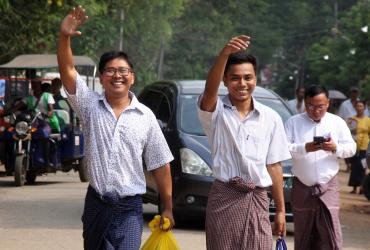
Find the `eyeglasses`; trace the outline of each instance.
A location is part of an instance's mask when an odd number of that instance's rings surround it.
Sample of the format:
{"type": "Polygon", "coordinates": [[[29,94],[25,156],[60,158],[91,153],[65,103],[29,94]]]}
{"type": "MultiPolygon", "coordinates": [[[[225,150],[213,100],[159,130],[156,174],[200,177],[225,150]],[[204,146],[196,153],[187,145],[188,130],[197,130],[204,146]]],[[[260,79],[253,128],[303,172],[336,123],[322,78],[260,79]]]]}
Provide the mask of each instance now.
{"type": "Polygon", "coordinates": [[[105,68],[103,72],[104,75],[110,77],[114,76],[116,73],[117,71],[119,76],[128,76],[130,72],[131,74],[133,71],[129,68],[121,67],[117,68],[109,67],[110,68],[105,68]]]}
{"type": "Polygon", "coordinates": [[[326,105],[317,105],[317,106],[309,104],[307,104],[305,105],[307,110],[312,111],[316,110],[321,111],[322,111],[328,107],[327,103],[326,105]]]}

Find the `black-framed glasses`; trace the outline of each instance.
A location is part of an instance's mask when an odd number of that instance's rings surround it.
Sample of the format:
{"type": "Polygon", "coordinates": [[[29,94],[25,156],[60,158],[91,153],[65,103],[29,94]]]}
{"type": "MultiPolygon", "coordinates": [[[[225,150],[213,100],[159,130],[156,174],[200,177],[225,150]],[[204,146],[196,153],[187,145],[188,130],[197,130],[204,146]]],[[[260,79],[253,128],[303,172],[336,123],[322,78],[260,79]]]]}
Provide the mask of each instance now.
{"type": "Polygon", "coordinates": [[[111,67],[107,67],[109,68],[105,68],[103,72],[104,75],[110,77],[114,76],[116,73],[117,71],[120,76],[127,76],[131,73],[133,72],[130,68],[122,67],[117,68],[111,67]]]}

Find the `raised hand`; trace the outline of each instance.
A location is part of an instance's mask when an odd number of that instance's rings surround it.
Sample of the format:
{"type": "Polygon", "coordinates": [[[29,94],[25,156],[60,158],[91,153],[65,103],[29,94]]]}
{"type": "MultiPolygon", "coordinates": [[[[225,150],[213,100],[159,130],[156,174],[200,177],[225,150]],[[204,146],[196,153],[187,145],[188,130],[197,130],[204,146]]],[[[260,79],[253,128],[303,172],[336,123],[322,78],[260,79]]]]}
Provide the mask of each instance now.
{"type": "Polygon", "coordinates": [[[71,10],[61,23],[60,29],[60,33],[67,36],[77,36],[81,35],[81,32],[77,30],[79,26],[83,24],[88,18],[89,17],[85,15],[85,9],[84,9],[79,5],[71,10]]]}
{"type": "Polygon", "coordinates": [[[249,46],[250,42],[250,37],[245,35],[239,35],[241,36],[234,37],[227,43],[223,49],[223,52],[227,54],[227,55],[238,52],[242,50],[246,50],[249,46]]]}

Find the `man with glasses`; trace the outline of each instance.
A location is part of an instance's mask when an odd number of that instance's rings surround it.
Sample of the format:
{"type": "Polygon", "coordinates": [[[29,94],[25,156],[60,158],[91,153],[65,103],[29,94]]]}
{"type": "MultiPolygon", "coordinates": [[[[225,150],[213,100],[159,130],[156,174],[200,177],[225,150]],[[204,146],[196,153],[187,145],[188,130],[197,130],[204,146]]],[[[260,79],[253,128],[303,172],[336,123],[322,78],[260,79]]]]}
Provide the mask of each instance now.
{"type": "Polygon", "coordinates": [[[323,86],[317,85],[312,85],[306,89],[305,96],[305,102],[306,112],[292,117],[286,122],[285,127],[293,162],[292,172],[294,176],[293,186],[291,195],[292,209],[294,217],[295,239],[294,238],[295,249],[303,250],[316,249],[342,249],[342,236],[339,218],[339,186],[337,174],[339,170],[338,157],[343,158],[351,157],[356,151],[356,145],[344,120],[337,116],[328,112],[329,103],[328,92],[323,86]]]}
{"type": "Polygon", "coordinates": [[[163,205],[161,226],[163,222],[163,216],[169,218],[171,223],[170,228],[174,225],[172,210],[172,186],[169,162],[173,159],[172,155],[153,113],[145,106],[140,103],[129,88],[134,84],[135,76],[132,64],[126,54],[120,51],[113,51],[105,53],[101,56],[99,64],[100,81],[106,91],[101,95],[89,89],[74,67],[72,51],[70,41],[72,36],[81,35],[77,28],[86,21],[85,10],[79,5],[71,11],[63,20],[60,27],[58,51],[58,62],[61,79],[68,96],[68,100],[82,122],[86,141],[85,154],[89,176],[89,186],[87,191],[82,219],[84,244],[84,249],[139,249],[141,242],[141,237],[143,226],[141,194],[146,193],[146,185],[143,170],[145,164],[146,169],[153,170],[154,176],[163,205]]]}

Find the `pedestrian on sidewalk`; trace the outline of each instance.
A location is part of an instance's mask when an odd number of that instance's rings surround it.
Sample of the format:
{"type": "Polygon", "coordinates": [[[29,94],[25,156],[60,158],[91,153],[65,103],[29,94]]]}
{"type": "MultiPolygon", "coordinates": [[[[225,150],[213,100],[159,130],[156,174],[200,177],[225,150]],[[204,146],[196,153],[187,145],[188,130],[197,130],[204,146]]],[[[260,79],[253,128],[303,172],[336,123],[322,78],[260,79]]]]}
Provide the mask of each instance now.
{"type": "Polygon", "coordinates": [[[282,169],[280,162],[290,158],[284,127],[280,117],[276,112],[255,100],[252,95],[257,83],[257,63],[255,57],[246,53],[250,40],[249,36],[241,35],[230,40],[220,52],[214,64],[209,72],[204,91],[200,97],[198,109],[200,120],[208,138],[211,148],[213,160],[213,165],[212,169],[216,179],[213,184],[209,194],[206,212],[206,239],[207,249],[216,250],[252,249],[272,250],[272,232],[269,217],[269,201],[266,189],[272,185],[272,195],[276,205],[276,214],[274,220],[274,234],[284,237],[286,230],[282,169]],[[218,90],[222,80],[228,91],[228,95],[222,98],[218,97],[218,90]]]}
{"type": "Polygon", "coordinates": [[[370,119],[365,113],[366,102],[359,100],[355,105],[356,115],[348,119],[349,126],[352,130],[353,135],[357,145],[357,152],[353,157],[349,158],[351,165],[351,170],[348,185],[353,187],[351,193],[356,194],[357,192],[357,187],[361,186],[359,193],[362,194],[362,185],[366,170],[366,166],[365,162],[366,152],[369,142],[370,126],[370,119]]]}
{"type": "Polygon", "coordinates": [[[296,250],[321,250],[328,249],[337,250],[342,249],[342,235],[339,217],[339,189],[338,174],[339,168],[338,157],[343,158],[350,157],[355,154],[356,149],[356,145],[344,120],[337,116],[328,112],[329,103],[328,92],[323,86],[317,85],[312,85],[306,89],[305,96],[305,102],[306,112],[301,114],[296,115],[287,120],[285,127],[289,143],[289,147],[293,160],[292,172],[294,176],[291,198],[292,208],[294,219],[294,245],[296,250]]]}
{"type": "Polygon", "coordinates": [[[61,79],[71,105],[81,121],[84,129],[86,163],[89,176],[89,186],[87,191],[82,219],[84,244],[84,249],[140,249],[143,226],[141,194],[146,192],[145,176],[143,172],[144,164],[147,169],[152,171],[164,206],[162,216],[169,218],[171,223],[170,229],[174,224],[172,209],[172,183],[169,163],[173,157],[163,135],[156,119],[151,110],[139,102],[130,89],[135,80],[134,68],[127,54],[121,51],[112,51],[104,53],[100,58],[99,67],[100,81],[105,91],[101,95],[89,89],[84,81],[74,67],[73,55],[71,47],[71,37],[81,35],[77,29],[86,21],[87,17],[83,8],[79,6],[72,10],[63,20],[60,27],[58,51],[58,62],[61,79]]]}
{"type": "Polygon", "coordinates": [[[304,98],[305,88],[302,86],[297,87],[295,93],[295,98],[291,100],[288,101],[288,104],[291,109],[297,114],[305,112],[304,98]]]}

